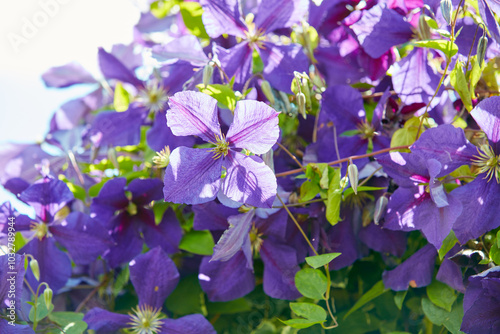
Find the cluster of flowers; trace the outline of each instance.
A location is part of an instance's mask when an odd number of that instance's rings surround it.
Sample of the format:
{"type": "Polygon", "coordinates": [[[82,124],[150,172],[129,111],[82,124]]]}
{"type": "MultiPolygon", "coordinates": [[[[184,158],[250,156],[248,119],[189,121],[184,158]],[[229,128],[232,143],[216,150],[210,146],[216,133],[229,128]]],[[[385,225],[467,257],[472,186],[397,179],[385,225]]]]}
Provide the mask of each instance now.
{"type": "Polygon", "coordinates": [[[500,192],[500,105],[499,88],[500,30],[496,16],[500,7],[494,0],[465,1],[414,1],[202,0],[198,1],[162,0],[149,2],[135,28],[134,43],[97,51],[102,78],[96,79],[77,63],[51,68],[42,77],[48,87],[63,88],[75,85],[92,86],[90,94],[63,104],[53,115],[44,143],[28,145],[10,144],[0,148],[0,183],[19,200],[0,205],[0,236],[3,244],[14,243],[18,249],[13,270],[6,254],[0,257],[0,333],[62,332],[81,333],[88,328],[99,333],[115,333],[123,329],[136,333],[209,333],[259,330],[276,333],[306,328],[327,328],[325,306],[333,324],[346,332],[432,331],[434,325],[454,332],[489,333],[500,332],[500,192]],[[270,297],[275,306],[255,323],[243,324],[231,314],[248,315],[270,297]],[[20,200],[34,211],[31,216],[18,211],[20,200]],[[315,303],[279,304],[280,300],[307,300],[315,303]],[[319,280],[300,281],[299,276],[314,273],[319,280]],[[323,301],[313,293],[325,284],[323,301]],[[8,318],[10,305],[16,305],[16,318],[8,318]],[[14,274],[16,297],[8,294],[14,274]],[[350,322],[362,306],[365,314],[350,322]],[[8,235],[15,220],[15,240],[8,235]],[[291,309],[300,319],[277,321],[292,317],[291,309]],[[327,278],[318,270],[323,264],[327,278]]]}

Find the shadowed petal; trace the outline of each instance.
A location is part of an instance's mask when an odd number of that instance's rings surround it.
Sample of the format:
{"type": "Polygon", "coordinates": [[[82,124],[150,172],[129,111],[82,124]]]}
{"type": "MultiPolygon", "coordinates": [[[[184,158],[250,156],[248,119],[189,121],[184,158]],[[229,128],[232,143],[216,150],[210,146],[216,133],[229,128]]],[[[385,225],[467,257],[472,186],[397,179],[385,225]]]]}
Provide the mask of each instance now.
{"type": "Polygon", "coordinates": [[[216,45],[214,51],[219,59],[222,68],[230,79],[234,76],[235,89],[242,89],[246,81],[251,77],[252,73],[253,48],[245,41],[243,41],[228,50],[216,45]]]}
{"type": "Polygon", "coordinates": [[[183,147],[178,147],[170,154],[170,163],[166,169],[164,181],[164,198],[167,202],[191,204],[199,204],[211,201],[216,197],[220,187],[220,182],[223,159],[213,159],[213,152],[207,149],[194,149],[183,147]]]}
{"type": "Polygon", "coordinates": [[[162,334],[217,334],[213,327],[207,319],[200,314],[192,314],[176,319],[167,319],[163,320],[163,325],[159,333],[162,334]]]}
{"type": "Polygon", "coordinates": [[[212,231],[217,230],[226,230],[228,227],[228,217],[239,214],[238,210],[233,208],[229,208],[221,204],[214,202],[209,202],[202,204],[193,206],[192,208],[194,213],[193,229],[198,230],[205,230],[207,229],[212,231]]]}
{"type": "Polygon", "coordinates": [[[139,305],[148,305],[154,308],[161,308],[166,298],[175,288],[179,280],[179,273],[174,263],[159,246],[143,254],[139,255],[129,263],[130,273],[130,278],[139,298],[139,305]]]}
{"type": "Polygon", "coordinates": [[[12,256],[4,255],[0,256],[0,276],[1,281],[0,288],[0,308],[3,309],[6,305],[10,307],[10,303],[5,303],[6,300],[13,301],[17,305],[21,305],[21,292],[23,288],[23,279],[25,275],[24,263],[25,259],[24,255],[15,254],[12,256]],[[12,286],[16,292],[12,297],[12,286]]]}
{"type": "Polygon", "coordinates": [[[152,127],[148,131],[146,136],[148,145],[155,151],[162,151],[167,145],[172,150],[180,146],[192,147],[195,142],[194,137],[190,136],[175,136],[167,125],[166,118],[166,112],[161,111],[156,113],[155,120],[152,127]]]}
{"type": "Polygon", "coordinates": [[[199,277],[200,284],[203,290],[208,296],[209,300],[214,302],[221,301],[227,301],[236,299],[244,296],[253,290],[255,286],[255,279],[252,270],[247,267],[247,260],[244,253],[240,251],[227,261],[216,261],[210,262],[210,257],[204,257],[200,266],[199,277]]]}
{"type": "Polygon", "coordinates": [[[98,196],[93,199],[90,209],[92,213],[91,216],[99,219],[103,223],[107,225],[116,211],[126,208],[129,202],[125,194],[126,178],[114,178],[106,182],[99,192],[98,196]]]}
{"type": "Polygon", "coordinates": [[[157,179],[135,179],[130,182],[126,189],[132,193],[132,202],[139,206],[143,206],[148,204],[154,200],[158,200],[162,198],[162,184],[161,180],[157,179]]]}
{"type": "Polygon", "coordinates": [[[238,102],[235,109],[233,123],[231,124],[227,134],[227,140],[231,148],[244,148],[256,154],[263,154],[269,151],[276,142],[279,136],[278,115],[280,114],[264,103],[256,101],[247,100],[238,102]]]}
{"type": "Polygon", "coordinates": [[[322,105],[322,109],[328,117],[333,121],[337,131],[337,136],[348,130],[355,129],[358,124],[364,119],[366,115],[361,94],[355,89],[346,85],[340,85],[338,86],[332,86],[328,88],[324,95],[325,97],[324,102],[322,105]]]}
{"type": "Polygon", "coordinates": [[[182,229],[172,208],[168,208],[165,212],[161,221],[158,225],[155,224],[154,213],[150,210],[141,210],[141,217],[148,216],[148,219],[143,218],[141,228],[146,244],[151,248],[159,246],[168,254],[172,254],[179,251],[178,246],[183,234],[182,229]]]}
{"type": "Polygon", "coordinates": [[[228,260],[241,249],[244,243],[249,237],[249,233],[255,213],[253,209],[244,214],[229,217],[228,220],[230,226],[223,234],[215,246],[213,255],[210,261],[226,261],[228,260]]]}
{"type": "Polygon", "coordinates": [[[275,0],[273,1],[262,1],[259,6],[255,20],[256,28],[260,29],[265,32],[271,32],[277,29],[290,27],[294,24],[299,22],[304,19],[307,13],[309,5],[309,1],[305,0],[275,0]]]}
{"type": "Polygon", "coordinates": [[[179,136],[196,135],[208,142],[216,143],[215,135],[221,135],[220,125],[218,118],[217,100],[206,94],[190,91],[186,91],[177,93],[169,99],[169,105],[170,109],[167,112],[167,123],[174,135],[179,136]]]}
{"type": "Polygon", "coordinates": [[[431,282],[434,269],[435,258],[437,254],[436,249],[431,245],[426,245],[394,269],[389,271],[384,271],[383,276],[383,281],[386,288],[389,288],[395,291],[400,291],[407,290],[409,286],[416,287],[421,287],[429,285],[431,282]]]}
{"type": "Polygon", "coordinates": [[[99,332],[97,333],[115,333],[121,329],[129,326],[128,324],[131,320],[129,315],[120,314],[114,313],[97,307],[92,309],[86,313],[83,319],[88,325],[88,328],[94,330],[99,332]]]}
{"type": "Polygon", "coordinates": [[[276,196],[277,186],[276,177],[270,168],[259,158],[255,156],[247,156],[241,153],[229,151],[224,163],[228,173],[222,182],[222,191],[226,196],[235,201],[252,205],[258,207],[265,207],[270,208],[276,196]]]}
{"type": "Polygon", "coordinates": [[[225,34],[244,38],[247,30],[246,24],[243,22],[239,7],[239,0],[201,0],[200,3],[203,7],[202,19],[208,35],[213,38],[219,37],[220,35],[225,34]]]}
{"type": "Polygon", "coordinates": [[[137,87],[141,87],[144,85],[142,81],[137,78],[132,71],[131,71],[120,61],[116,57],[110,53],[106,52],[103,48],[99,48],[98,56],[99,60],[99,64],[101,71],[106,79],[116,79],[125,82],[129,83],[137,87]]]}
{"type": "Polygon", "coordinates": [[[426,162],[422,156],[410,153],[390,152],[392,153],[383,154],[376,157],[377,161],[383,166],[384,170],[399,186],[406,187],[412,187],[416,184],[421,183],[428,183],[430,178],[428,170],[426,166],[426,162]]]}
{"type": "MultiPolygon", "coordinates": [[[[483,21],[486,25],[493,39],[498,43],[500,43],[500,28],[496,19],[495,18],[494,14],[491,9],[489,2],[482,0],[478,0],[478,6],[479,12],[483,21]]],[[[490,0],[495,6],[497,10],[498,8],[499,4],[495,4],[495,2],[490,0]]]]}
{"type": "Polygon", "coordinates": [[[359,235],[360,240],[364,243],[369,247],[374,250],[381,253],[389,253],[396,256],[401,257],[404,253],[406,249],[407,233],[399,231],[394,231],[383,228],[374,224],[370,224],[360,230],[359,235]]]}
{"type": "Polygon", "coordinates": [[[109,250],[103,257],[108,260],[110,266],[114,268],[123,263],[128,262],[131,260],[141,252],[143,245],[143,241],[136,226],[137,222],[135,221],[138,217],[129,215],[128,213],[124,212],[115,217],[111,222],[111,225],[116,227],[113,229],[112,238],[116,245],[109,250]]]}
{"type": "MultiPolygon", "coordinates": [[[[500,140],[500,96],[495,96],[486,99],[482,101],[471,111],[471,115],[484,132],[489,140],[494,143],[498,143],[500,140]]],[[[497,154],[500,152],[496,152],[497,154]]]]}
{"type": "MultiPolygon", "coordinates": [[[[302,46],[297,44],[283,45],[278,45],[268,42],[264,42],[262,48],[257,49],[261,57],[264,64],[264,75],[273,87],[281,91],[291,94],[291,84],[294,77],[294,71],[301,72],[307,72],[309,62],[307,57],[303,51],[302,46]]],[[[269,4],[269,1],[264,2],[269,4]]]]}
{"type": "Polygon", "coordinates": [[[136,145],[140,143],[141,135],[141,131],[140,129],[147,115],[147,111],[142,108],[130,107],[126,112],[101,112],[96,117],[89,132],[90,139],[95,146],[119,146],[136,145]]]}

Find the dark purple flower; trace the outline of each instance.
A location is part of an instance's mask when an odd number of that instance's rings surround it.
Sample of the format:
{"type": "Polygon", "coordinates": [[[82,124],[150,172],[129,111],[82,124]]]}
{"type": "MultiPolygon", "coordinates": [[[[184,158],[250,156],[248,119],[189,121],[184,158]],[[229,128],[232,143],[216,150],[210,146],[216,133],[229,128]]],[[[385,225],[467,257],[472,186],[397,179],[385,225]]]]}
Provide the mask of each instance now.
{"type": "Polygon", "coordinates": [[[470,334],[497,333],[500,331],[500,267],[497,266],[469,278],[469,284],[465,292],[463,308],[464,308],[464,315],[460,330],[470,334]]]}
{"type": "Polygon", "coordinates": [[[98,308],[91,309],[85,316],[84,320],[89,325],[89,329],[95,330],[99,333],[115,333],[122,328],[127,328],[137,332],[174,333],[194,334],[203,333],[216,333],[211,325],[201,314],[195,314],[177,319],[167,319],[161,313],[161,308],[166,298],[175,288],[179,280],[179,273],[174,263],[163,251],[160,247],[156,247],[144,254],[138,256],[130,262],[130,278],[139,298],[139,305],[128,315],[114,313],[98,308]]]}
{"type": "Polygon", "coordinates": [[[157,225],[155,221],[154,213],[146,207],[153,201],[162,198],[162,181],[155,179],[136,179],[126,185],[126,178],[116,178],[108,181],[94,199],[91,207],[92,215],[96,218],[108,229],[115,244],[104,256],[108,261],[111,267],[115,267],[124,262],[129,261],[141,252],[143,245],[143,239],[150,248],[161,246],[166,253],[174,253],[178,251],[178,245],[182,236],[182,230],[172,209],[165,211],[161,222],[157,225]]]}
{"type": "Polygon", "coordinates": [[[173,134],[182,136],[196,135],[205,141],[214,145],[214,149],[194,149],[183,147],[176,148],[170,155],[170,162],[166,170],[164,193],[165,201],[177,203],[196,204],[204,203],[215,199],[220,191],[231,200],[259,207],[271,207],[275,197],[277,188],[276,179],[271,169],[258,156],[249,156],[242,153],[240,149],[245,149],[255,154],[263,154],[270,150],[278,138],[279,132],[277,112],[262,102],[252,101],[239,101],[234,112],[234,119],[226,136],[222,134],[218,118],[217,101],[208,95],[194,92],[181,92],[173,96],[169,102],[170,108],[167,113],[167,122],[173,134]],[[221,172],[224,167],[227,175],[221,180],[221,172]]]}

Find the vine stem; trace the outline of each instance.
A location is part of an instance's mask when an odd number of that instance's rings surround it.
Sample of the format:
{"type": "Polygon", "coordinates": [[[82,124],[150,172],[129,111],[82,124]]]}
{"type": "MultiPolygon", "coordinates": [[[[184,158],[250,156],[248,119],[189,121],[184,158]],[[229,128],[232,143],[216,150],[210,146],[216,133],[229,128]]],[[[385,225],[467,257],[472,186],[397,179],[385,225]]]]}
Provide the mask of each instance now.
{"type": "MultiPolygon", "coordinates": [[[[403,145],[405,146],[400,146],[392,147],[365,154],[361,155],[355,155],[345,158],[333,161],[326,163],[329,165],[333,165],[338,164],[344,162],[348,162],[350,159],[355,160],[374,156],[392,151],[399,150],[407,149],[411,146],[409,145],[403,145]]],[[[303,171],[303,170],[299,168],[300,169],[295,169],[284,172],[278,173],[275,174],[276,177],[282,177],[299,173],[303,171]]],[[[307,166],[306,164],[305,167],[307,166]]]]}
{"type": "Polygon", "coordinates": [[[278,142],[277,141],[277,145],[289,155],[297,164],[301,169],[305,171],[304,167],[299,161],[285,146],[278,142]]]}

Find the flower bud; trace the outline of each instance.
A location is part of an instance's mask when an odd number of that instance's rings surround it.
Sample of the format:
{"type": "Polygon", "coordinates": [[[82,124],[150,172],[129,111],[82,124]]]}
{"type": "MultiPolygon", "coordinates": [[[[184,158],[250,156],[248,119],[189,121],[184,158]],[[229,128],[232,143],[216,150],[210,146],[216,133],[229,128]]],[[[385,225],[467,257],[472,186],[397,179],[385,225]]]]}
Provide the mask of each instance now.
{"type": "Polygon", "coordinates": [[[44,299],[47,309],[50,309],[51,304],[52,306],[52,302],[53,290],[48,287],[45,288],[43,295],[44,295],[44,299]]]}
{"type": "Polygon", "coordinates": [[[340,181],[340,186],[343,190],[347,185],[348,181],[349,180],[347,176],[343,177],[340,181]]]}
{"type": "Polygon", "coordinates": [[[272,106],[273,105],[275,104],[275,100],[274,95],[271,88],[270,83],[266,80],[262,80],[261,84],[261,88],[264,94],[272,106]]]}
{"type": "Polygon", "coordinates": [[[421,14],[419,18],[418,25],[420,36],[423,40],[427,40],[430,39],[431,33],[430,34],[430,29],[425,19],[425,15],[421,14]]]}
{"type": "Polygon", "coordinates": [[[374,219],[374,223],[377,225],[378,225],[380,220],[384,214],[385,213],[388,202],[388,200],[385,196],[381,196],[377,201],[375,205],[374,219]]]}
{"type": "Polygon", "coordinates": [[[452,13],[453,7],[452,9],[452,4],[451,0],[441,0],[440,4],[441,10],[442,15],[448,25],[451,25],[451,19],[452,13]]]}
{"type": "Polygon", "coordinates": [[[487,46],[488,42],[488,38],[484,34],[479,40],[479,42],[477,48],[477,59],[479,62],[479,67],[481,68],[484,60],[487,46]]]}
{"type": "Polygon", "coordinates": [[[40,277],[40,272],[39,265],[37,260],[33,258],[30,262],[29,264],[33,274],[36,280],[39,281],[40,277]]]}
{"type": "Polygon", "coordinates": [[[348,175],[351,186],[355,194],[357,194],[357,189],[359,181],[359,174],[358,169],[356,165],[352,163],[350,163],[348,167],[348,175]]]}
{"type": "Polygon", "coordinates": [[[203,84],[205,88],[206,88],[208,84],[209,84],[212,77],[214,71],[214,67],[212,63],[213,62],[210,62],[206,64],[203,70],[203,84]]]}
{"type": "Polygon", "coordinates": [[[299,112],[303,117],[305,120],[306,118],[306,97],[303,92],[299,92],[296,96],[297,103],[299,112]]]}

